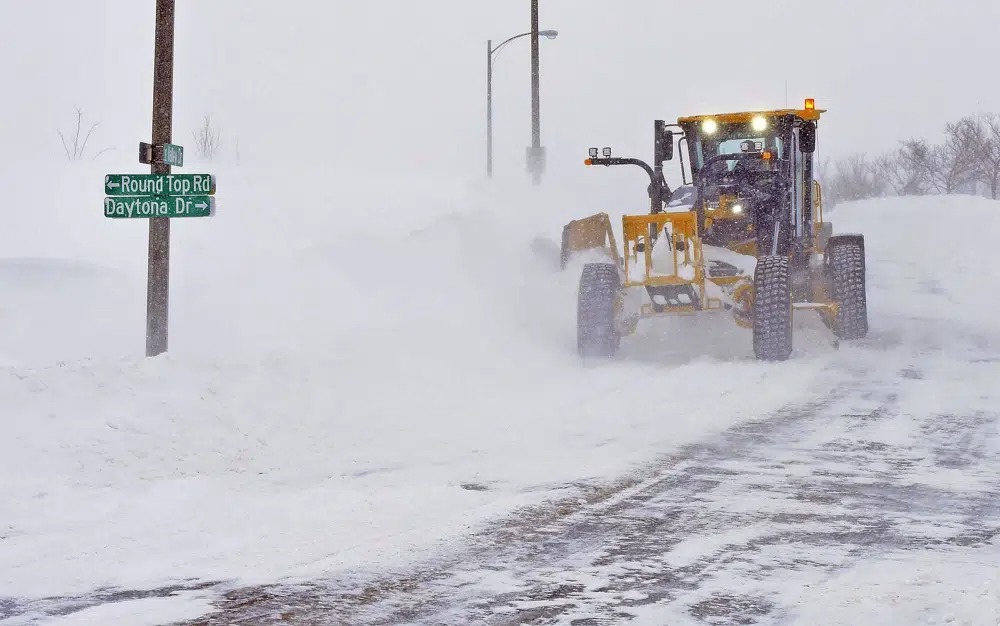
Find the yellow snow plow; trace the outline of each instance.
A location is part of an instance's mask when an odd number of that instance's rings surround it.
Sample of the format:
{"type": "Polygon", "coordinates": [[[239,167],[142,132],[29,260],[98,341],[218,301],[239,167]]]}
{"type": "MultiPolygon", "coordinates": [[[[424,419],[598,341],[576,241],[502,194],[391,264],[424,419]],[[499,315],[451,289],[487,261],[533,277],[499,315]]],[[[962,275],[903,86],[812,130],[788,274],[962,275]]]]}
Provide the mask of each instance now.
{"type": "Polygon", "coordinates": [[[591,149],[586,166],[640,166],[650,178],[648,214],[622,216],[622,241],[619,249],[610,217],[605,212],[571,222],[563,228],[561,258],[564,270],[573,259],[585,257],[579,284],[577,320],[578,350],[582,356],[613,357],[622,337],[633,333],[641,319],[658,316],[729,312],[737,324],[752,331],[755,356],[763,360],[786,360],[792,353],[792,312],[813,309],[839,339],[859,339],[868,331],[864,237],[858,234],[832,235],[832,225],[823,219],[821,189],[813,174],[817,124],[822,113],[810,98],[804,108],[681,117],[675,125],[655,120],[653,166],[638,159],[613,157],[611,148],[591,149]],[[673,159],[675,139],[680,153],[683,185],[671,192],[663,177],[663,163],[673,159]],[[691,184],[684,170],[685,150],[690,160],[691,184]]]}

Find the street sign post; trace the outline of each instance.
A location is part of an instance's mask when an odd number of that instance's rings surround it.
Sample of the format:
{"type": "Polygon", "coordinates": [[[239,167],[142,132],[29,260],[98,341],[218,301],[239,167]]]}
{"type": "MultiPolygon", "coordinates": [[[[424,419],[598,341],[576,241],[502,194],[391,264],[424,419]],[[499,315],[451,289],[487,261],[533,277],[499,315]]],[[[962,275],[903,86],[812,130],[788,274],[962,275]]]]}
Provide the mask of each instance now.
{"type": "Polygon", "coordinates": [[[206,174],[110,174],[105,176],[105,191],[108,196],[157,196],[214,195],[216,190],[216,180],[214,175],[206,174]]]}
{"type": "MultiPolygon", "coordinates": [[[[169,282],[170,256],[170,220],[163,218],[150,218],[148,224],[146,346],[146,357],[154,357],[167,351],[168,337],[169,282]]],[[[155,16],[151,141],[152,145],[164,145],[172,142],[174,62],[175,0],[156,0],[155,16]]],[[[150,160],[150,174],[171,174],[169,165],[150,160]]]]}
{"type": "Polygon", "coordinates": [[[136,196],[105,197],[104,206],[105,217],[112,218],[174,218],[197,217],[210,217],[214,215],[215,207],[215,199],[211,196],[184,196],[162,197],[136,196]]]}

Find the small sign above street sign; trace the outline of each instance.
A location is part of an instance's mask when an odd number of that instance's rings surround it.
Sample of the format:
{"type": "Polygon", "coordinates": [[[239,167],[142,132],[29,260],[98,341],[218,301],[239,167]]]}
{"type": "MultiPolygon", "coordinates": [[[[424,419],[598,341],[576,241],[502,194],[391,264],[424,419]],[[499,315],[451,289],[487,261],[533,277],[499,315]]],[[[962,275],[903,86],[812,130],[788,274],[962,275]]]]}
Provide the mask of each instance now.
{"type": "Polygon", "coordinates": [[[105,217],[112,218],[172,218],[195,217],[212,217],[215,212],[215,198],[208,196],[143,197],[107,197],[104,201],[104,209],[105,217]]]}
{"type": "Polygon", "coordinates": [[[184,149],[182,146],[171,144],[163,144],[157,145],[144,142],[139,142],[139,162],[142,164],[162,164],[179,167],[183,166],[184,149]]]}
{"type": "Polygon", "coordinates": [[[163,163],[170,166],[183,166],[184,154],[184,150],[182,146],[171,144],[163,144],[163,163]]]}
{"type": "Polygon", "coordinates": [[[214,195],[216,191],[216,180],[214,175],[206,174],[110,174],[105,176],[105,191],[108,196],[153,196],[158,197],[196,195],[214,195]]]}

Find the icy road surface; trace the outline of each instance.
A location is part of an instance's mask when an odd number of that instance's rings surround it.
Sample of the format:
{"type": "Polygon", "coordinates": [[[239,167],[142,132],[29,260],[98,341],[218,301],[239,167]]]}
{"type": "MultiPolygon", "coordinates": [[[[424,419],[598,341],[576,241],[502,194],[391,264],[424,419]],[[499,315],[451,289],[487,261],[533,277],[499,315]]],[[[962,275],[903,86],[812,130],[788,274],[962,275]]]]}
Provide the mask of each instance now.
{"type": "Polygon", "coordinates": [[[798,324],[794,360],[776,365],[754,362],[747,333],[726,320],[652,324],[624,342],[620,359],[597,367],[582,367],[573,354],[576,275],[555,273],[529,251],[534,234],[557,235],[564,220],[589,213],[568,198],[502,198],[491,204],[441,196],[441,181],[409,184],[406,211],[383,211],[400,197],[364,183],[336,185],[329,198],[275,196],[271,183],[250,171],[230,173],[232,210],[208,222],[177,224],[170,356],[141,359],[143,224],[108,224],[101,216],[97,168],[52,188],[60,231],[46,212],[18,215],[25,224],[0,234],[1,321],[18,332],[0,333],[0,626],[55,624],[592,624],[607,623],[996,624],[998,612],[997,469],[1000,345],[993,286],[1000,284],[1000,255],[992,251],[1000,221],[997,203],[971,198],[919,198],[844,205],[829,214],[837,231],[867,234],[872,335],[835,351],[824,328],[806,314],[798,324]],[[931,235],[942,210],[973,223],[960,256],[931,235]],[[80,189],[92,189],[94,214],[78,211],[80,189]]]}
{"type": "Polygon", "coordinates": [[[196,624],[754,624],[1000,624],[1000,503],[996,492],[1000,482],[1000,393],[992,382],[1000,356],[995,338],[955,333],[946,341],[924,325],[897,320],[896,333],[877,332],[861,346],[842,349],[813,384],[816,396],[690,446],[656,464],[649,476],[532,514],[515,518],[477,537],[466,551],[402,576],[321,582],[306,590],[275,588],[244,590],[230,594],[220,614],[196,624]]]}

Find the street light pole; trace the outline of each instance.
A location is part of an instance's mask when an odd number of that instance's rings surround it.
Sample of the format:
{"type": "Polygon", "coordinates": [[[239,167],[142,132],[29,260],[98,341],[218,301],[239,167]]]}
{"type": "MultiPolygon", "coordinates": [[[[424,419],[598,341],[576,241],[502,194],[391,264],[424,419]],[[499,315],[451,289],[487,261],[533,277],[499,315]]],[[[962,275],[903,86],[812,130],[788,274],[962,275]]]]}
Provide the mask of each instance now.
{"type": "MultiPolygon", "coordinates": [[[[492,179],[493,169],[493,90],[492,86],[494,61],[501,49],[514,40],[532,35],[532,32],[525,32],[507,39],[495,47],[492,46],[492,40],[487,40],[487,160],[487,175],[492,179]]],[[[558,30],[544,30],[536,34],[554,40],[558,35],[558,30]]]]}
{"type": "Polygon", "coordinates": [[[540,82],[539,57],[538,0],[531,0],[531,81],[532,103],[532,142],[530,156],[530,162],[532,177],[532,183],[536,185],[540,184],[542,162],[540,142],[540,82]]]}
{"type": "Polygon", "coordinates": [[[487,176],[492,179],[493,173],[493,142],[492,109],[493,105],[492,100],[492,76],[493,68],[492,63],[493,55],[492,40],[488,40],[487,45],[487,176]]]}

